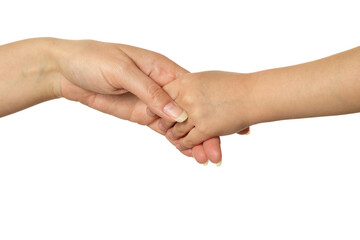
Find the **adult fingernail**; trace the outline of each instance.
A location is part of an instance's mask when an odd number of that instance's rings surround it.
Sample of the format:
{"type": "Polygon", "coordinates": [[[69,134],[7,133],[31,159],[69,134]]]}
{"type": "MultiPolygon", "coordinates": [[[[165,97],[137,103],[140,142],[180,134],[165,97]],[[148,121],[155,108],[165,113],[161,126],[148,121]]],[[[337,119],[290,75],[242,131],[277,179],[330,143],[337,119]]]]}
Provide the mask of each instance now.
{"type": "Polygon", "coordinates": [[[216,163],[216,166],[219,167],[221,166],[222,162],[223,161],[218,161],[220,162],[216,163]]]}
{"type": "Polygon", "coordinates": [[[186,120],[188,116],[186,112],[179,107],[175,102],[171,102],[167,104],[163,109],[164,112],[171,117],[177,122],[182,122],[186,120]]]}
{"type": "Polygon", "coordinates": [[[203,166],[207,166],[209,161],[208,159],[204,164],[203,162],[203,166]]]}

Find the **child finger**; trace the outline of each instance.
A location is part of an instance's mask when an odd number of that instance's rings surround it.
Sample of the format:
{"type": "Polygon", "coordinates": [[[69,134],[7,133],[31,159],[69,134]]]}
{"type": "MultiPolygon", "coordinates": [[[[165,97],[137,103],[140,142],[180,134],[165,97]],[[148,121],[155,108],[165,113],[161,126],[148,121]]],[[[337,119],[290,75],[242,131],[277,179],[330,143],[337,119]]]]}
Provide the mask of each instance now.
{"type": "Polygon", "coordinates": [[[198,145],[192,148],[192,154],[196,161],[201,164],[207,165],[208,158],[203,145],[198,145]]]}
{"type": "Polygon", "coordinates": [[[184,136],[190,132],[194,127],[194,126],[191,122],[187,121],[186,121],[182,123],[176,123],[172,128],[168,130],[167,135],[169,138],[174,140],[184,136]]]}
{"type": "Polygon", "coordinates": [[[165,133],[168,129],[172,127],[176,122],[171,122],[167,120],[163,119],[162,118],[159,122],[159,129],[165,133]]]}
{"type": "Polygon", "coordinates": [[[222,157],[220,143],[220,138],[218,137],[213,137],[203,142],[203,146],[206,154],[208,158],[212,163],[217,164],[222,161],[222,157]]]}
{"type": "Polygon", "coordinates": [[[183,138],[180,139],[178,144],[177,145],[178,149],[179,147],[181,151],[187,149],[192,148],[197,145],[203,142],[209,138],[209,137],[204,135],[202,132],[198,131],[196,127],[195,127],[183,138]]]}

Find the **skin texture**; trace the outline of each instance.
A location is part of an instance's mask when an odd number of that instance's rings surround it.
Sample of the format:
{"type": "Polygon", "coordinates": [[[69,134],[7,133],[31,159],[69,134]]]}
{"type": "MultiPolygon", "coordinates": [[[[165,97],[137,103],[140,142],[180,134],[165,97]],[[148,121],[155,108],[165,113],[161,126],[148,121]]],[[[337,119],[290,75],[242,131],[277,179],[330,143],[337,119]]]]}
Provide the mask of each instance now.
{"type": "Polygon", "coordinates": [[[219,136],[226,135],[238,132],[241,133],[247,133],[250,124],[247,116],[251,107],[248,103],[247,98],[247,85],[245,80],[248,76],[244,74],[214,71],[199,73],[187,74],[168,84],[164,88],[177,103],[188,112],[189,116],[185,122],[176,124],[168,131],[166,135],[171,142],[180,150],[184,150],[215,136],[219,136]]]}
{"type": "Polygon", "coordinates": [[[247,74],[223,72],[214,72],[190,73],[162,55],[146,50],[125,45],[92,41],[70,41],[46,38],[25,40],[6,45],[0,46],[0,117],[4,116],[45,101],[60,97],[79,102],[98,110],[130,121],[145,125],[162,134],[166,134],[167,138],[185,155],[195,157],[199,163],[204,163],[209,159],[214,163],[221,163],[220,136],[235,133],[245,134],[249,132],[249,126],[260,123],[288,119],[335,115],[360,112],[360,47],[319,60],[299,65],[247,74]],[[173,119],[177,117],[163,112],[164,107],[174,99],[180,111],[174,111],[180,115],[184,109],[189,115],[186,121],[177,124],[173,119]]]}
{"type": "Polygon", "coordinates": [[[287,119],[302,118],[335,115],[360,112],[360,47],[322,59],[303,64],[282,68],[267,70],[250,74],[243,74],[223,72],[213,72],[189,73],[168,84],[164,88],[175,101],[188,112],[189,116],[185,122],[176,124],[168,130],[166,136],[182,151],[192,147],[212,137],[247,131],[248,126],[260,123],[287,119]]]}
{"type": "MultiPolygon", "coordinates": [[[[172,100],[161,87],[188,72],[161,54],[138,48],[121,44],[105,43],[90,40],[74,41],[46,38],[25,40],[1,46],[0,47],[0,117],[7,115],[42,102],[56,98],[61,97],[80,102],[90,107],[126,120],[148,126],[159,133],[166,134],[158,128],[159,116],[170,122],[174,122],[172,118],[161,110],[172,100]],[[152,111],[146,111],[147,105],[152,111]]],[[[203,144],[196,146],[191,150],[182,151],[185,155],[194,157],[199,161],[213,157],[214,153],[221,158],[220,139],[216,137],[203,144]]]]}

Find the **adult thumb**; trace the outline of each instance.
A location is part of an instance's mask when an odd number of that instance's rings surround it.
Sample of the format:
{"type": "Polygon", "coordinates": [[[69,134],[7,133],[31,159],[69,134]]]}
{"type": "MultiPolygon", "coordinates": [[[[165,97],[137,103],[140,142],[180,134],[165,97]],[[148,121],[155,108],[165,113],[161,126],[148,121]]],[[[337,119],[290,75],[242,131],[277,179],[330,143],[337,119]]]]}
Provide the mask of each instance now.
{"type": "Polygon", "coordinates": [[[153,80],[145,74],[139,69],[135,66],[129,71],[130,73],[126,80],[126,84],[123,84],[123,87],[135,95],[141,100],[149,107],[152,112],[165,119],[171,121],[182,122],[186,120],[188,116],[186,112],[176,104],[170,96],[165,92],[161,86],[160,86],[153,80]]]}

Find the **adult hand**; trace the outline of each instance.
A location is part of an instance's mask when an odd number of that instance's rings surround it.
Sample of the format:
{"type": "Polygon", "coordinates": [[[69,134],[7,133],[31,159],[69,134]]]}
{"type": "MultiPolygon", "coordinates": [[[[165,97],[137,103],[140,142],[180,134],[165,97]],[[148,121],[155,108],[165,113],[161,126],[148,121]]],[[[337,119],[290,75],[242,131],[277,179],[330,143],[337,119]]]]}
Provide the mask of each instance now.
{"type": "Polygon", "coordinates": [[[60,94],[66,97],[70,86],[74,85],[86,90],[102,94],[109,94],[114,95],[124,93],[129,91],[135,95],[145,103],[151,110],[159,116],[170,121],[175,121],[182,122],[187,118],[187,114],[175,103],[160,86],[168,83],[169,79],[174,79],[182,74],[186,71],[159,54],[142,49],[137,48],[120,44],[106,43],[89,40],[76,41],[54,40],[54,44],[57,45],[59,60],[58,62],[60,71],[64,77],[59,83],[60,94]],[[176,66],[176,71],[170,72],[167,68],[176,66]],[[152,78],[153,75],[159,75],[156,83],[152,78]]]}
{"type": "MultiPolygon", "coordinates": [[[[162,86],[189,72],[172,61],[160,54],[143,49],[125,45],[92,41],[70,41],[54,39],[53,43],[57,52],[58,60],[61,76],[55,84],[55,91],[59,97],[64,97],[70,100],[78,101],[90,107],[117,117],[148,126],[154,130],[164,135],[166,131],[159,128],[160,119],[151,112],[170,122],[186,120],[184,113],[162,89],[162,86]],[[147,105],[152,111],[146,111],[147,105]]],[[[182,152],[188,156],[192,156],[200,162],[204,163],[208,159],[221,159],[220,138],[214,138],[206,141],[202,144],[182,152]]]]}

